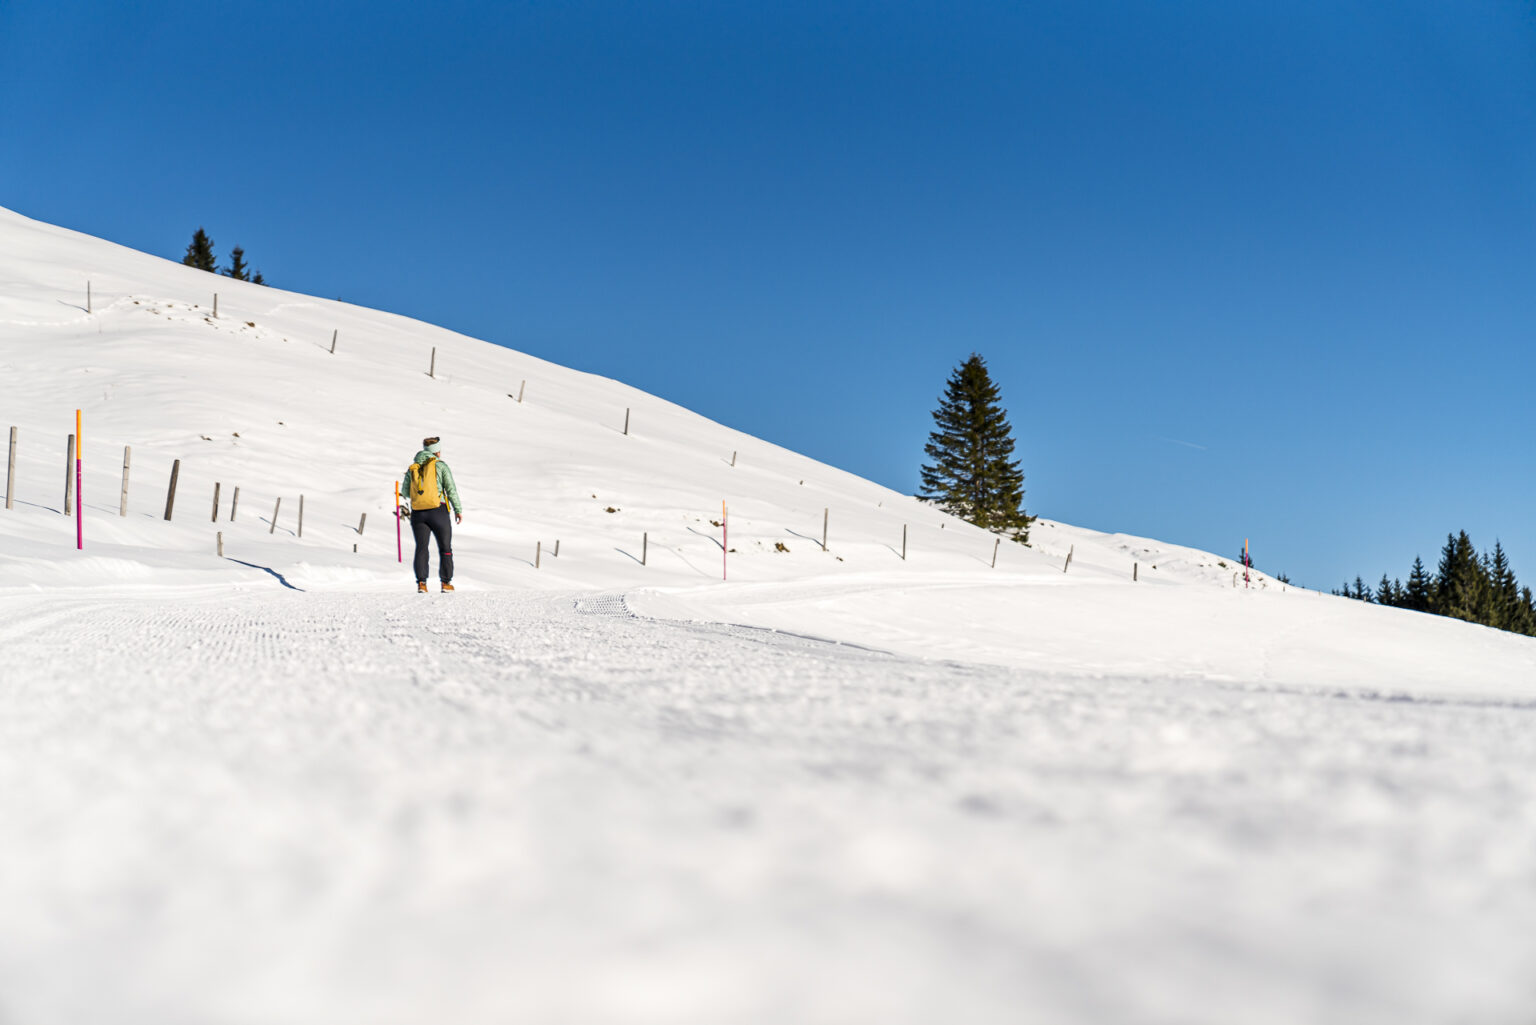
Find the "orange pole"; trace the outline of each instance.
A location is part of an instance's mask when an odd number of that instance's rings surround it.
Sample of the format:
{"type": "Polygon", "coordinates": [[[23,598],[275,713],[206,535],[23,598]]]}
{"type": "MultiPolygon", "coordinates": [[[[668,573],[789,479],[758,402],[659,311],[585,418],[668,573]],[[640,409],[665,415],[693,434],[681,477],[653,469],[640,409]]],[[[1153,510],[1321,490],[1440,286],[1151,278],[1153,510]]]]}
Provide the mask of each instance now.
{"type": "Polygon", "coordinates": [[[82,481],[83,447],[82,418],[81,409],[76,410],[76,481],[75,488],[77,527],[77,550],[83,550],[83,508],[82,481]]]}

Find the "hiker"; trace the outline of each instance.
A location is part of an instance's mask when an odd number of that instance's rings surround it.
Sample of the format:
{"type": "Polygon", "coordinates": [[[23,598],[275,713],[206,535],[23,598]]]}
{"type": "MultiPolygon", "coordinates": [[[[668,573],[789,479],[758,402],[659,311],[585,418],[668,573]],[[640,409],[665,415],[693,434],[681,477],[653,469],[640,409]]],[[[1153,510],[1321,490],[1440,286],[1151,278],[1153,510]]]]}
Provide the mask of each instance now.
{"type": "Polygon", "coordinates": [[[462,522],[462,507],[450,468],[441,459],[441,441],[437,436],[423,439],[423,449],[417,453],[402,482],[402,493],[408,496],[410,504],[409,516],[415,541],[414,569],[419,593],[426,593],[429,562],[429,535],[435,536],[439,554],[439,574],[442,592],[453,592],[454,561],[451,547],[452,525],[449,521],[449,508],[451,503],[454,523],[462,522]]]}

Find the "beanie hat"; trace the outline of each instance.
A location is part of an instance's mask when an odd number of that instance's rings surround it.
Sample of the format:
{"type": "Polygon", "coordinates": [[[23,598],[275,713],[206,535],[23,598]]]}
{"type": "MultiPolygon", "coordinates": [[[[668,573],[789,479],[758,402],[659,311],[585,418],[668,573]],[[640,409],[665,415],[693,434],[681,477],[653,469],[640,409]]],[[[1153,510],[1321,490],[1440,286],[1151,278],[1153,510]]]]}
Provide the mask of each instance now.
{"type": "Polygon", "coordinates": [[[424,450],[433,455],[438,455],[441,446],[439,437],[428,437],[423,440],[423,446],[424,450]]]}

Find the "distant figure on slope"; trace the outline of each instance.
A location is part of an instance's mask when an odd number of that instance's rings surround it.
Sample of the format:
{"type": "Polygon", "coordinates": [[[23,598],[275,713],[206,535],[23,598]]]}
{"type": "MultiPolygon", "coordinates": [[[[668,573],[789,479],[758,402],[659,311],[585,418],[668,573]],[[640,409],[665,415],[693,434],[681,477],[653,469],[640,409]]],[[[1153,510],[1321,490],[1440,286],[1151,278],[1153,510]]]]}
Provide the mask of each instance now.
{"type": "Polygon", "coordinates": [[[439,554],[441,591],[451,593],[454,564],[451,541],[452,525],[449,520],[449,508],[451,503],[454,523],[462,522],[462,507],[451,470],[441,459],[441,445],[439,437],[430,437],[423,440],[423,447],[407,470],[402,483],[402,493],[409,497],[411,526],[415,541],[414,569],[419,593],[426,593],[429,564],[429,535],[435,536],[439,554]]]}

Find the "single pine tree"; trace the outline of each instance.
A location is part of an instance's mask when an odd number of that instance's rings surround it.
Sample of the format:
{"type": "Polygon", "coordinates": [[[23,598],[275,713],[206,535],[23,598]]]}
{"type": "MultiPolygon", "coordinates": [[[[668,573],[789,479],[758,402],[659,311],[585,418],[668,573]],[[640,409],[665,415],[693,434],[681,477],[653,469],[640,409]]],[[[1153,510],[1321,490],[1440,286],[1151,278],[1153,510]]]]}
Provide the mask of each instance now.
{"type": "Polygon", "coordinates": [[[1520,595],[1519,586],[1500,543],[1496,538],[1495,548],[1488,560],[1489,594],[1489,619],[1488,624],[1502,630],[1512,630],[1519,617],[1520,595]]]}
{"type": "Polygon", "coordinates": [[[246,281],[251,280],[248,266],[244,260],[244,251],[242,247],[236,245],[231,252],[231,265],[224,273],[228,276],[237,280],[246,281]]]}
{"type": "Polygon", "coordinates": [[[1364,583],[1362,577],[1356,576],[1350,596],[1354,598],[1368,603],[1372,601],[1372,596],[1370,591],[1364,583]]]}
{"type": "Polygon", "coordinates": [[[1417,611],[1429,611],[1432,600],[1432,584],[1420,557],[1416,556],[1404,593],[1404,607],[1417,611]]]}
{"type": "Polygon", "coordinates": [[[935,502],[949,512],[986,529],[1005,532],[1023,544],[1028,542],[1028,528],[1033,519],[1022,508],[1024,478],[1017,461],[1012,458],[1014,442],[997,386],[991,380],[984,359],[974,353],[954,371],[933,415],[936,425],[924,450],[932,462],[921,466],[922,498],[935,502]]]}
{"type": "Polygon", "coordinates": [[[199,227],[196,231],[183,259],[183,264],[207,271],[217,273],[216,260],[213,250],[213,241],[208,237],[203,228],[199,227]]]}
{"type": "Polygon", "coordinates": [[[1396,605],[1393,583],[1384,572],[1376,591],[1375,600],[1377,604],[1390,607],[1396,605]]]}
{"type": "Polygon", "coordinates": [[[267,284],[259,270],[257,270],[250,279],[252,283],[264,286],[267,284]]]}
{"type": "Polygon", "coordinates": [[[1487,604],[1487,579],[1483,565],[1469,536],[1464,530],[1455,535],[1448,535],[1436,575],[1433,611],[1443,615],[1474,622],[1478,621],[1487,604]]]}

